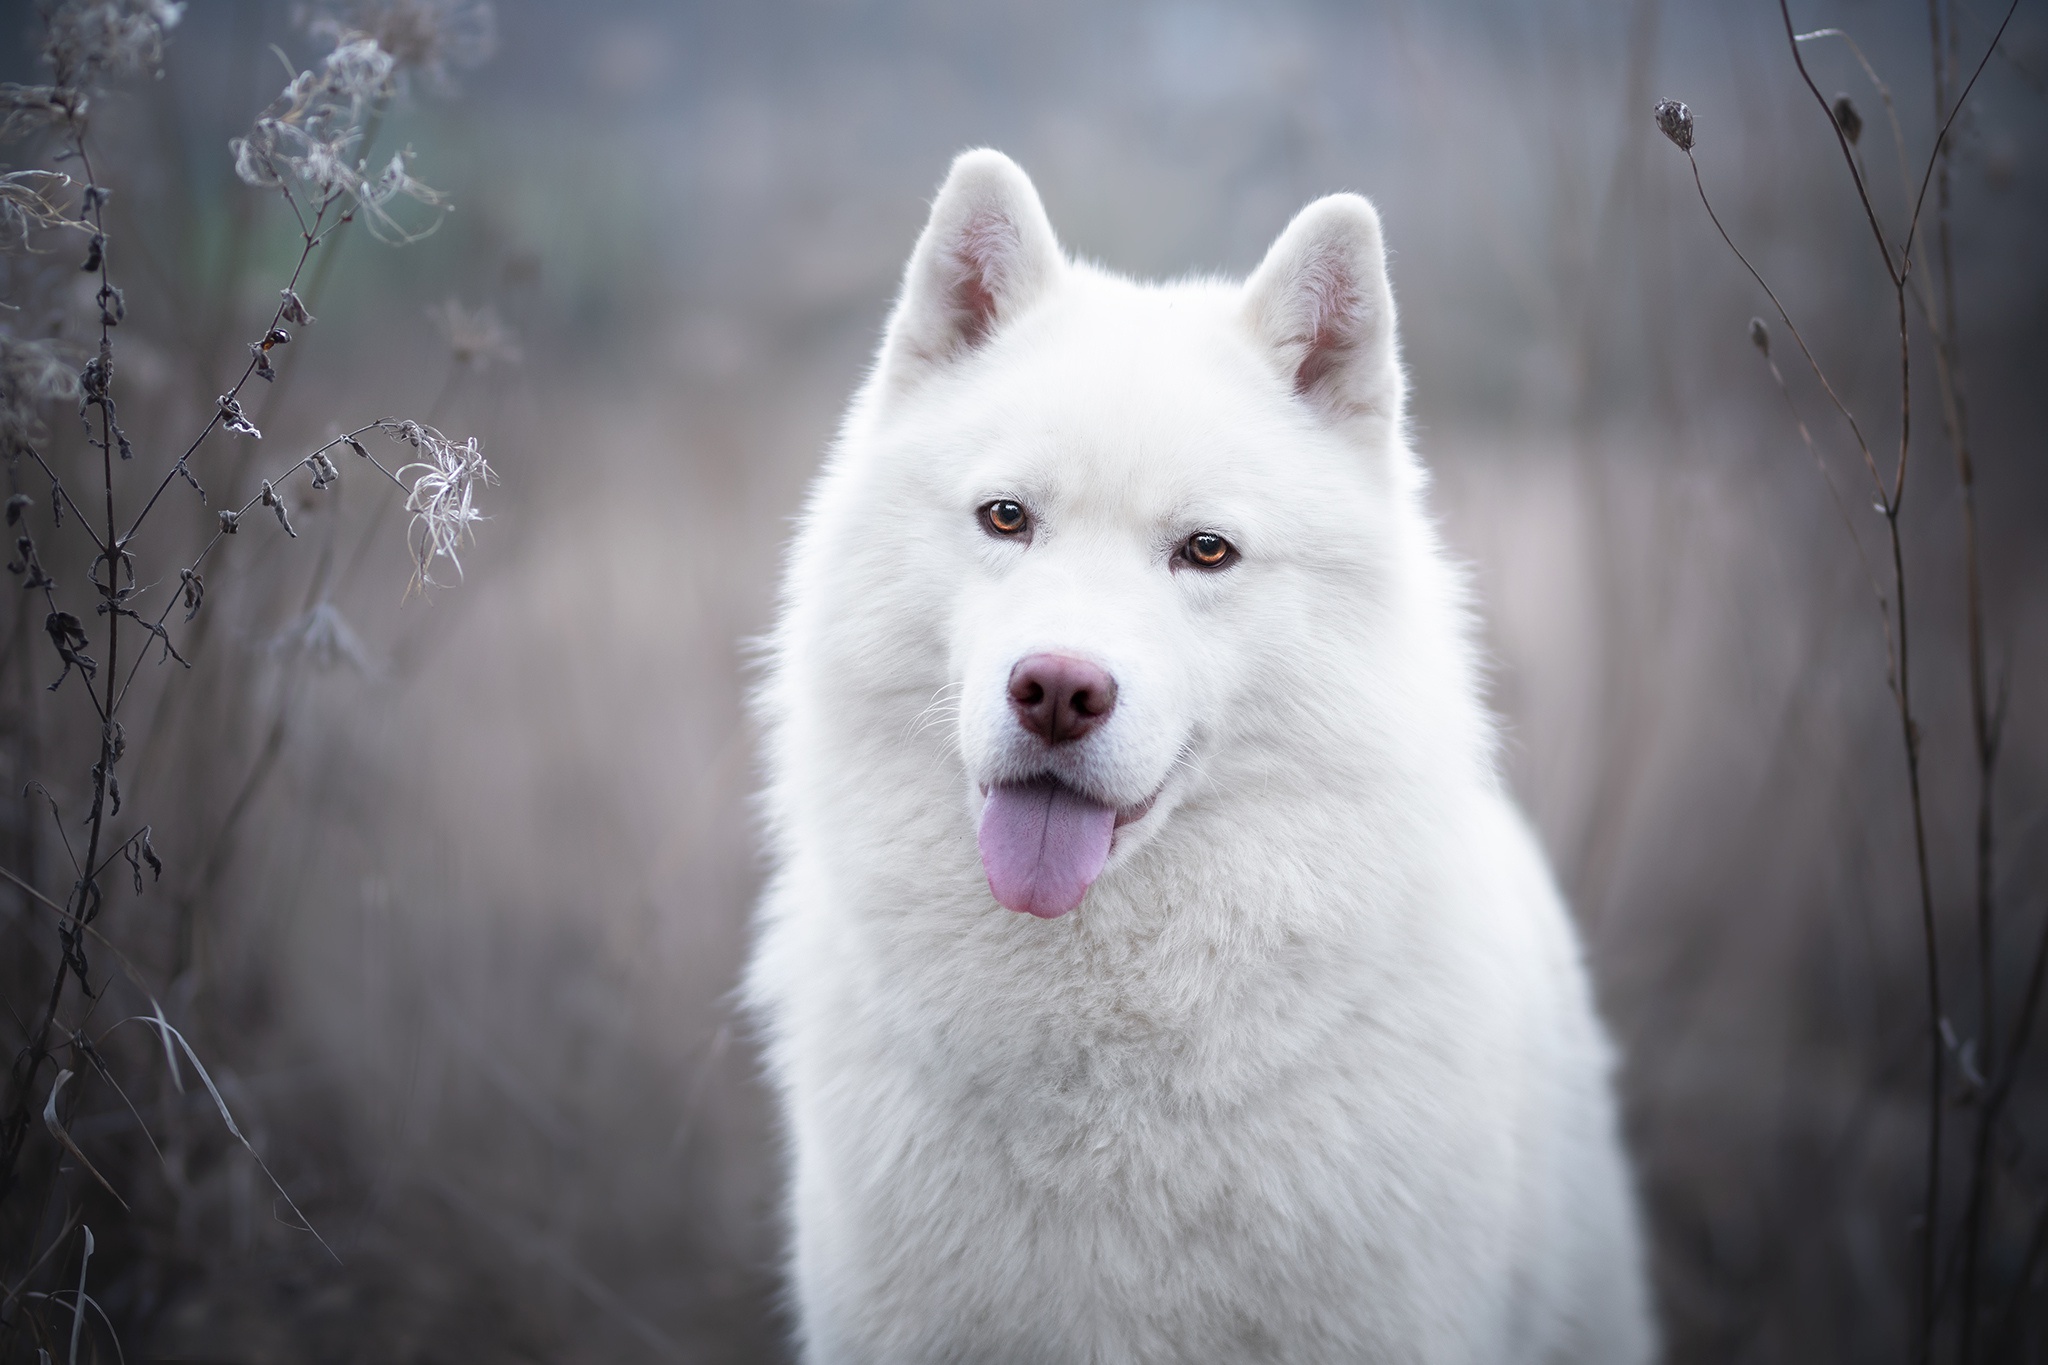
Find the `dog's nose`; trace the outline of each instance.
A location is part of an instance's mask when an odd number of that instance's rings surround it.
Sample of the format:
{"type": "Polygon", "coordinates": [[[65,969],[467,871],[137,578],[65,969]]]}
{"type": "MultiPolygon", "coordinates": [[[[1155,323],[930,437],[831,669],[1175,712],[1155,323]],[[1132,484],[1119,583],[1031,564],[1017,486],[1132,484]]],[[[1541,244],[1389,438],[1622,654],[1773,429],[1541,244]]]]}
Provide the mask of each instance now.
{"type": "Polygon", "coordinates": [[[1025,657],[1013,668],[1008,687],[1012,707],[1022,727],[1053,745],[1074,741],[1088,734],[1112,712],[1117,698],[1117,685],[1109,673],[1094,664],[1070,656],[1042,653],[1025,657]]]}

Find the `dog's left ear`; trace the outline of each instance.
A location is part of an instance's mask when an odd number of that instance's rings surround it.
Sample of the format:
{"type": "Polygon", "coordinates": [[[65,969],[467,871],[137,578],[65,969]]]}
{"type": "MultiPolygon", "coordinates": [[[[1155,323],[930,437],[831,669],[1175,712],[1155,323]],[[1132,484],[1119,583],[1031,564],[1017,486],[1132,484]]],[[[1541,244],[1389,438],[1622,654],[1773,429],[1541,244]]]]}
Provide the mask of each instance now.
{"type": "Polygon", "coordinates": [[[1332,194],[1309,205],[1285,228],[1244,288],[1244,319],[1296,394],[1335,421],[1378,417],[1391,427],[1399,424],[1405,390],[1397,353],[1394,303],[1387,275],[1380,219],[1370,202],[1355,194],[1332,194]]]}
{"type": "Polygon", "coordinates": [[[1067,267],[1034,184],[1016,163],[998,151],[979,149],[961,154],[952,165],[908,265],[900,298],[889,323],[883,347],[884,378],[891,388],[903,388],[975,350],[1047,293],[1067,267]]]}

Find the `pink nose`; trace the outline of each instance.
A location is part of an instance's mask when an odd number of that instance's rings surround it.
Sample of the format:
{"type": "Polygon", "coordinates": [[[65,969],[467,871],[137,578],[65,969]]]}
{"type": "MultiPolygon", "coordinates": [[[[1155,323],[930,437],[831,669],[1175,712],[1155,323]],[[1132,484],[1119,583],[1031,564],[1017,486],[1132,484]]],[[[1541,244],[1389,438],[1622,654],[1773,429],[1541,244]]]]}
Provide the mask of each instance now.
{"type": "Polygon", "coordinates": [[[1115,681],[1104,669],[1076,657],[1054,654],[1035,654],[1022,659],[1012,670],[1008,687],[1012,707],[1021,726],[1054,746],[1080,739],[1099,725],[1113,711],[1118,693],[1115,681]]]}

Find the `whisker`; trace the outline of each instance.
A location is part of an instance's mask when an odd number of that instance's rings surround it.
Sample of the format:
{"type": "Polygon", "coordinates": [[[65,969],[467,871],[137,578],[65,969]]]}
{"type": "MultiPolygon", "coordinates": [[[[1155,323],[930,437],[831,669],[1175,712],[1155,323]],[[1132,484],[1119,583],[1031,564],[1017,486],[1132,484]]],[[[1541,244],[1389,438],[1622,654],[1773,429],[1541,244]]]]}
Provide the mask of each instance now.
{"type": "Polygon", "coordinates": [[[916,738],[932,725],[959,714],[960,694],[964,692],[964,682],[948,682],[935,690],[930,701],[906,724],[905,735],[909,738],[916,738]]]}
{"type": "Polygon", "coordinates": [[[1184,748],[1178,752],[1170,765],[1170,768],[1184,768],[1204,783],[1210,779],[1206,770],[1194,756],[1191,750],[1184,748]]]}

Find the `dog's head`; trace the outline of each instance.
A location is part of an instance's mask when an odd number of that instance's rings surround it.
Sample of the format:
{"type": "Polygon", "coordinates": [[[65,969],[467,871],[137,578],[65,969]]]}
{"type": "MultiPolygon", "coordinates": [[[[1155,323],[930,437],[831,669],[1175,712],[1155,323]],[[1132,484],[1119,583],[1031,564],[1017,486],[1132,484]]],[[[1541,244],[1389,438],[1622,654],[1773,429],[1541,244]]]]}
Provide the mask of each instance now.
{"type": "Polygon", "coordinates": [[[904,547],[898,570],[916,581],[897,609],[929,613],[957,699],[957,737],[989,885],[1004,906],[1051,918],[1075,907],[1111,857],[1148,841],[1203,782],[1255,783],[1326,740],[1344,657],[1355,659],[1393,543],[1413,534],[1402,512],[1419,480],[1401,434],[1404,393],[1379,218],[1367,200],[1347,193],[1318,200],[1294,218],[1248,281],[1139,285],[1064,257],[1030,180],[1001,154],[976,150],[956,160],[913,255],[872,382],[853,422],[888,524],[870,529],[904,547]]]}

